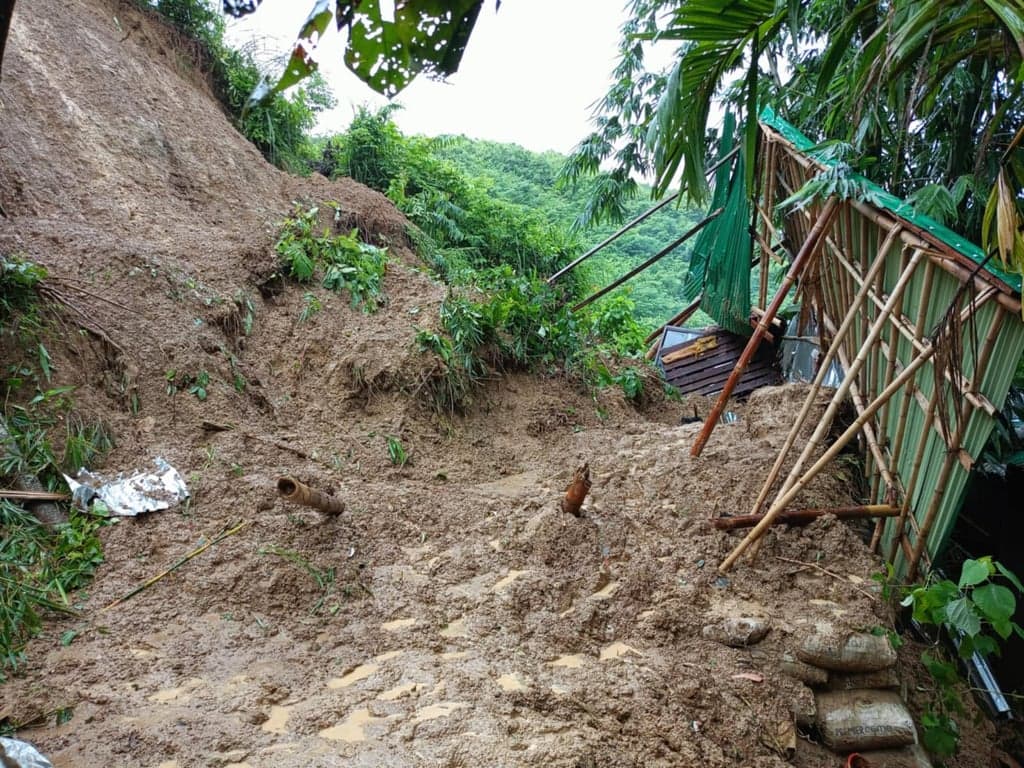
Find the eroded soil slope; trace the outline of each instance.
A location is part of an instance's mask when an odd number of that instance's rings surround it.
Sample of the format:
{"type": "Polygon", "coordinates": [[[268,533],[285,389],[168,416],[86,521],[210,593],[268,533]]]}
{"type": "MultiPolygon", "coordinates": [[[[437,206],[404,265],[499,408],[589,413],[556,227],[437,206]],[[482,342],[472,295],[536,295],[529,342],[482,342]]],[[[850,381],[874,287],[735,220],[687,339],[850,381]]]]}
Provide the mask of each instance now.
{"type": "MultiPolygon", "coordinates": [[[[72,306],[49,342],[59,385],[74,385],[77,411],[107,422],[118,440],[103,469],[129,471],[162,455],[185,474],[194,495],[187,505],[105,528],[106,559],[76,618],[53,622],[30,647],[27,671],[0,688],[1,712],[19,722],[40,721],[23,732],[60,766],[338,766],[342,765],[767,766],[787,764],[773,735],[806,705],[807,691],[780,673],[777,660],[799,634],[822,622],[853,631],[890,620],[867,584],[877,565],[854,530],[831,520],[770,535],[757,564],[720,578],[714,567],[735,541],[708,528],[710,516],[747,511],[803,394],[791,387],[763,391],[738,408],[739,422],[719,428],[701,460],[687,456],[697,427],[677,424],[683,406],[658,402],[639,412],[610,390],[593,397],[564,379],[514,375],[494,381],[467,417],[438,418],[417,391],[429,365],[412,344],[417,326],[434,326],[445,288],[425,275],[405,236],[406,222],[384,197],[352,182],[291,178],[275,170],[232,129],[171,33],[127,4],[106,0],[19,0],[0,87],[0,247],[46,265],[72,306]],[[339,203],[341,223],[390,250],[386,308],[368,316],[325,294],[323,311],[302,323],[303,290],[273,283],[275,226],[296,201],[339,203]],[[274,482],[286,472],[341,495],[349,509],[331,520],[275,500],[274,482]],[[772,623],[767,640],[749,648],[727,648],[700,633],[719,617],[760,616],[772,623]],[[596,477],[583,519],[561,514],[557,502],[576,465],[588,460],[596,477]],[[141,593],[113,608],[105,607],[219,531],[240,524],[237,532],[141,593]],[[207,400],[168,390],[167,372],[210,375],[207,400]],[[413,461],[403,468],[389,462],[386,437],[398,438],[413,461]],[[69,628],[79,633],[67,648],[57,640],[69,628]],[[72,712],[71,720],[55,726],[56,710],[72,712]],[[792,562],[814,562],[840,578],[792,562]]],[[[849,503],[851,479],[839,469],[807,491],[806,504],[849,503]]],[[[840,758],[802,739],[791,765],[837,765],[840,758]]]]}

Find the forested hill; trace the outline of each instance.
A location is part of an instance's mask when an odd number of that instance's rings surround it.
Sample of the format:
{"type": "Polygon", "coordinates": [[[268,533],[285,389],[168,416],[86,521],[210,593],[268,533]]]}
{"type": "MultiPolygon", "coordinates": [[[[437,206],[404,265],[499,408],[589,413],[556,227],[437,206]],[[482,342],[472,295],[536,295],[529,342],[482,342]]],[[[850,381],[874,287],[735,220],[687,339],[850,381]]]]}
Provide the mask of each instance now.
{"type": "MultiPolygon", "coordinates": [[[[526,207],[542,215],[551,223],[561,228],[570,228],[586,204],[588,193],[586,188],[559,187],[556,177],[566,157],[554,152],[535,153],[516,145],[457,137],[439,144],[435,151],[485,188],[489,194],[499,199],[526,207]]],[[[701,213],[670,204],[605,248],[588,261],[587,279],[595,290],[638,265],[676,239],[700,218],[701,213]]],[[[681,292],[688,264],[690,243],[686,243],[625,285],[636,306],[636,319],[647,328],[657,327],[687,304],[681,292]]],[[[619,228],[618,224],[602,224],[576,233],[581,253],[603,240],[619,228]]],[[[649,189],[644,187],[640,197],[629,202],[627,220],[631,220],[656,203],[649,198],[649,189]]]]}

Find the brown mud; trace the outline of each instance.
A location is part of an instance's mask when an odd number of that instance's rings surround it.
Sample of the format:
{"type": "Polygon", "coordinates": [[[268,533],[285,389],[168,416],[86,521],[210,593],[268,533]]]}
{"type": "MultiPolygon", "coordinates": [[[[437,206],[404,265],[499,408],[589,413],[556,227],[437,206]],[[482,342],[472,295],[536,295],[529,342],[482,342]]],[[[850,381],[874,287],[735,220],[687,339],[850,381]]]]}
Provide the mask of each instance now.
{"type": "MultiPolygon", "coordinates": [[[[800,387],[765,389],[735,407],[740,420],[718,428],[700,460],[688,456],[699,425],[678,425],[689,406],[656,400],[639,411],[610,389],[594,396],[563,377],[519,374],[495,377],[466,417],[438,417],[416,392],[430,365],[412,343],[417,326],[434,326],[445,288],[426,275],[406,236],[406,222],[385,197],[348,180],[294,179],[272,168],[227,122],[194,64],[163,25],[116,0],[19,0],[0,85],[0,247],[44,264],[75,306],[49,340],[59,385],[74,385],[77,412],[107,422],[118,441],[101,470],[141,469],[161,455],[184,474],[194,494],[187,504],[104,528],[106,562],[79,601],[81,617],[53,620],[29,647],[26,671],[0,687],[0,712],[17,722],[40,721],[21,731],[59,766],[573,766],[840,766],[844,759],[803,737],[790,761],[775,735],[805,707],[809,691],[780,672],[780,656],[819,623],[863,631],[892,622],[869,577],[881,566],[863,544],[863,529],[830,519],[769,534],[758,560],[721,577],[715,567],[738,539],[709,528],[709,517],[747,512],[804,396],[800,387]],[[322,311],[302,323],[303,289],[274,284],[273,237],[294,203],[338,202],[345,227],[390,250],[385,307],[370,316],[321,291],[322,311]],[[276,499],[275,482],[285,474],[343,498],[346,512],[330,518],[276,499]],[[702,637],[702,627],[729,616],[764,617],[772,627],[764,642],[733,649],[702,637]],[[141,593],[107,610],[110,604],[220,531],[242,522],[245,526],[141,593]],[[576,467],[587,461],[594,481],[581,518],[561,513],[558,502],[576,467]],[[168,390],[168,372],[210,375],[207,400],[168,390]],[[388,459],[387,437],[399,439],[412,463],[396,468],[388,459]],[[108,338],[77,331],[82,315],[108,338]],[[78,634],[66,648],[58,640],[70,628],[78,634]]],[[[799,506],[855,504],[854,467],[840,462],[808,489],[799,506]]],[[[972,747],[948,765],[989,765],[990,728],[980,725],[967,735],[972,747]]]]}

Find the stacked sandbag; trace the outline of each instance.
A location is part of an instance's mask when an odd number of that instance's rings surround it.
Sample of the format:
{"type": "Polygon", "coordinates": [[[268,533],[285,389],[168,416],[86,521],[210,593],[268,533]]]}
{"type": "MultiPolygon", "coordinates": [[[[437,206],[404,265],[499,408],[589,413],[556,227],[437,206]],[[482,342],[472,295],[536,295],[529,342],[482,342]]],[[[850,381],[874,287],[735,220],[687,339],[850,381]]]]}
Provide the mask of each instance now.
{"type": "Polygon", "coordinates": [[[896,667],[897,656],[887,637],[865,633],[842,632],[830,627],[821,627],[816,631],[803,637],[794,651],[784,655],[780,666],[788,674],[814,690],[814,722],[826,747],[843,755],[859,753],[869,760],[869,764],[881,768],[907,766],[930,768],[927,757],[917,744],[916,726],[899,693],[900,681],[896,667]]]}

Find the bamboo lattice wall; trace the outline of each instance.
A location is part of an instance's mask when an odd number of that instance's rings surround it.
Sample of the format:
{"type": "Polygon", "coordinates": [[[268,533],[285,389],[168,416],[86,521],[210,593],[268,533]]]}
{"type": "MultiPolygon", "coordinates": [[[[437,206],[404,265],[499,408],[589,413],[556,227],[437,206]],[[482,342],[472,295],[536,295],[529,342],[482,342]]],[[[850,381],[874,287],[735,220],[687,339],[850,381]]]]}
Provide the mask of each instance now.
{"type": "MultiPolygon", "coordinates": [[[[813,436],[793,460],[798,434],[808,419],[820,381],[819,377],[752,511],[772,518],[797,498],[802,487],[854,438],[863,446],[872,503],[899,506],[900,517],[879,520],[873,542],[902,575],[913,578],[922,563],[928,567],[948,538],[956,518],[970,470],[984,446],[1009,387],[1024,346],[1019,279],[981,265],[978,249],[878,190],[871,203],[833,199],[779,214],[776,206],[827,166],[807,153],[811,142],[769,112],[763,116],[759,163],[762,194],[757,215],[756,240],[762,253],[760,306],[766,306],[767,254],[782,242],[790,248],[815,248],[798,278],[803,310],[812,309],[822,328],[823,372],[834,355],[847,374],[813,436]],[[830,427],[844,402],[852,401],[858,418],[836,441],[828,441],[830,427]],[[783,466],[791,469],[779,486],[783,466]]],[[[762,535],[768,521],[751,532],[722,565],[727,568],[762,535]]]]}

